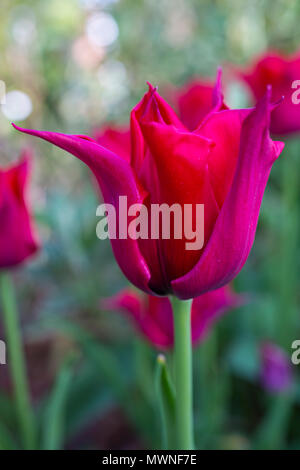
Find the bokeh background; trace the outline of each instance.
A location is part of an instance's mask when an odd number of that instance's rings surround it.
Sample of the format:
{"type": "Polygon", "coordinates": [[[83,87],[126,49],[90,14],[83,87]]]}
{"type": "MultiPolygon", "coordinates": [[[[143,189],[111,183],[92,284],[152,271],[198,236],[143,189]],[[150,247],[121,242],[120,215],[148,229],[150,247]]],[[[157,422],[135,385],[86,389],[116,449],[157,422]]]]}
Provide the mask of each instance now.
{"type": "MultiPolygon", "coordinates": [[[[39,433],[39,448],[82,448],[115,449],[159,448],[161,435],[153,378],[156,352],[137,335],[125,317],[100,310],[99,299],[117,292],[127,284],[112,255],[109,242],[96,239],[96,209],[99,198],[87,169],[77,160],[51,145],[17,133],[10,125],[11,120],[25,127],[91,135],[106,122],[128,124],[130,110],[146,91],[146,80],[159,86],[161,94],[181,85],[192,77],[214,78],[218,64],[224,66],[225,101],[231,106],[240,107],[250,104],[249,91],[230,75],[230,64],[245,64],[268,49],[279,49],[288,53],[300,48],[300,3],[296,0],[201,1],[197,0],[31,0],[26,1],[2,0],[0,20],[0,79],[6,83],[7,101],[0,109],[0,166],[16,159],[25,144],[34,150],[33,180],[30,193],[42,246],[41,252],[28,264],[14,273],[31,391],[39,433]]],[[[254,248],[245,267],[234,283],[235,290],[247,294],[246,304],[224,316],[203,343],[194,352],[196,447],[209,449],[300,448],[300,397],[299,366],[292,366],[292,386],[287,390],[272,394],[262,383],[261,345],[268,340],[282,348],[290,362],[292,340],[300,339],[299,316],[299,246],[298,225],[300,202],[297,179],[300,167],[300,144],[295,137],[289,145],[291,158],[286,150],[274,166],[264,200],[254,248]]],[[[0,448],[22,448],[12,396],[9,365],[0,365],[0,448]]],[[[5,337],[0,318],[0,340],[5,337]]]]}

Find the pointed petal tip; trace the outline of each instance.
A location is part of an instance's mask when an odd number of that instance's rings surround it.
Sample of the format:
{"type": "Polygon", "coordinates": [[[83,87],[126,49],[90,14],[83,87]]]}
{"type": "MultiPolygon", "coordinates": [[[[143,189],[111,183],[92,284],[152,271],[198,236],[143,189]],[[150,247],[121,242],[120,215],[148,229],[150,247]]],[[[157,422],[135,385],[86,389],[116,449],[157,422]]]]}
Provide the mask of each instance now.
{"type": "Polygon", "coordinates": [[[145,83],[147,84],[149,89],[148,91],[153,93],[157,91],[158,90],[158,86],[155,86],[155,87],[148,81],[145,83]]]}
{"type": "Polygon", "coordinates": [[[17,125],[13,122],[11,122],[12,127],[18,131],[23,132],[27,132],[28,130],[17,125]]]}
{"type": "Polygon", "coordinates": [[[276,102],[270,103],[271,105],[271,112],[275,109],[284,101],[285,97],[283,94],[276,102]]]}
{"type": "Polygon", "coordinates": [[[218,66],[216,74],[215,88],[217,93],[220,94],[221,94],[222,80],[222,67],[220,66],[218,66]]]}
{"type": "Polygon", "coordinates": [[[285,143],[280,141],[275,141],[272,143],[274,143],[276,158],[280,155],[285,146],[285,143]]]}
{"type": "Polygon", "coordinates": [[[216,80],[217,82],[221,81],[223,71],[222,66],[218,66],[217,69],[216,76],[216,80]]]}
{"type": "Polygon", "coordinates": [[[274,104],[271,101],[272,90],[272,86],[271,85],[267,85],[266,90],[263,96],[259,99],[258,100],[255,106],[252,111],[248,117],[248,119],[252,119],[250,117],[251,115],[255,116],[260,114],[262,118],[267,120],[267,126],[269,126],[270,115],[274,108],[274,104]]]}

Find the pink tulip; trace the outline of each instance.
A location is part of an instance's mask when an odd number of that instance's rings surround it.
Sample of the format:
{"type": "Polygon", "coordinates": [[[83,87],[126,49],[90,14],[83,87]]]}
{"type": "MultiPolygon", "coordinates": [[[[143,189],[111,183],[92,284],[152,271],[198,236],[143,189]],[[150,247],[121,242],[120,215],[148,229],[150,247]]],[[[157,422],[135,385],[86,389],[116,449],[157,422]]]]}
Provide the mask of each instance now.
{"type": "MultiPolygon", "coordinates": [[[[174,340],[172,307],[169,299],[165,297],[146,296],[129,289],[125,289],[116,295],[110,298],[102,299],[100,303],[100,307],[105,310],[114,311],[124,313],[131,318],[137,331],[141,334],[152,344],[159,349],[168,349],[172,347],[174,340]]],[[[229,286],[201,295],[192,301],[191,324],[192,339],[194,346],[204,339],[213,325],[224,313],[230,309],[240,306],[243,301],[243,296],[235,294],[229,286]]]]}
{"type": "Polygon", "coordinates": [[[28,151],[24,151],[19,162],[5,169],[0,169],[0,223],[1,227],[0,234],[0,269],[12,268],[23,262],[37,251],[38,244],[35,232],[33,228],[32,216],[26,197],[26,189],[30,173],[29,164],[30,159],[28,151]]]}
{"type": "Polygon", "coordinates": [[[150,295],[174,295],[182,299],[194,298],[204,293],[221,287],[228,283],[239,273],[247,259],[254,240],[261,202],[272,165],[283,149],[283,143],[271,141],[269,134],[270,113],[274,107],[270,102],[270,88],[254,109],[224,110],[219,77],[213,95],[212,109],[193,132],[189,131],[152,86],[131,113],[131,153],[130,158],[103,146],[90,137],[16,128],[21,131],[44,139],[73,154],[89,166],[98,181],[105,202],[114,206],[119,218],[119,196],[126,196],[129,206],[133,204],[143,204],[148,207],[153,204],[180,204],[204,205],[204,245],[199,250],[187,250],[185,235],[180,239],[146,239],[118,238],[111,240],[113,251],[124,274],[134,285],[150,295]]]}
{"type": "Polygon", "coordinates": [[[284,97],[283,101],[279,107],[272,112],[270,129],[274,134],[283,135],[300,131],[300,95],[299,91],[300,79],[300,54],[293,56],[288,56],[275,52],[269,52],[260,57],[246,70],[239,70],[238,75],[247,83],[251,90],[255,100],[259,99],[263,96],[268,85],[272,85],[272,100],[276,102],[284,97]]]}

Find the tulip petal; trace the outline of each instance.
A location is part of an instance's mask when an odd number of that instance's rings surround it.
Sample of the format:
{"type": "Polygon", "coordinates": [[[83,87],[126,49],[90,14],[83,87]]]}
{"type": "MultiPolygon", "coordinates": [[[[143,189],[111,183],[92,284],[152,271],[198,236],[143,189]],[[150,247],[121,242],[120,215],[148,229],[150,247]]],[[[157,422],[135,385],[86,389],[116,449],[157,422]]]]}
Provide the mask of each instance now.
{"type": "Polygon", "coordinates": [[[212,112],[217,112],[223,110],[229,109],[225,103],[224,102],[224,97],[222,91],[222,86],[221,82],[222,76],[222,70],[220,66],[217,71],[216,83],[215,84],[213,89],[213,93],[212,100],[213,108],[212,112]]]}
{"type": "Polygon", "coordinates": [[[220,212],[210,239],[200,259],[194,268],[187,274],[172,282],[172,288],[176,296],[185,299],[196,297],[203,293],[222,286],[231,281],[239,272],[246,261],[254,241],[255,234],[262,198],[272,165],[283,149],[283,142],[274,142],[270,139],[268,130],[271,110],[270,97],[271,90],[269,88],[267,93],[250,114],[243,122],[241,134],[241,141],[238,160],[232,185],[220,212]]]}
{"type": "Polygon", "coordinates": [[[221,88],[221,69],[218,69],[216,83],[209,81],[199,80],[195,79],[185,85],[180,91],[175,98],[178,103],[179,113],[181,119],[184,125],[191,131],[198,129],[201,124],[205,121],[210,114],[226,109],[228,109],[223,100],[223,96],[221,88]]]}
{"type": "Polygon", "coordinates": [[[196,132],[198,134],[209,139],[213,139],[215,144],[211,151],[208,161],[208,166],[211,184],[219,207],[221,208],[231,186],[237,162],[239,151],[239,147],[242,124],[247,115],[252,111],[248,109],[243,109],[239,110],[227,110],[223,112],[213,113],[210,114],[196,132]]]}
{"type": "Polygon", "coordinates": [[[136,329],[155,346],[160,349],[165,349],[171,347],[173,340],[173,327],[172,310],[170,302],[168,298],[162,298],[150,296],[143,298],[140,295],[129,289],[125,289],[113,297],[100,300],[100,307],[105,310],[114,311],[119,311],[128,315],[133,319],[136,329]]]}
{"type": "Polygon", "coordinates": [[[131,120],[130,124],[131,132],[132,160],[132,166],[138,174],[145,157],[146,149],[142,133],[140,126],[140,122],[143,117],[145,120],[145,113],[147,113],[148,118],[153,120],[172,125],[179,129],[185,129],[185,128],[173,110],[166,101],[164,101],[152,86],[153,85],[149,84],[149,89],[142,99],[133,109],[131,113],[131,120]]]}
{"type": "MultiPolygon", "coordinates": [[[[105,203],[111,204],[115,207],[117,215],[117,234],[118,232],[119,208],[119,196],[127,196],[127,205],[142,203],[145,196],[145,192],[136,179],[129,164],[122,158],[106,149],[91,139],[82,136],[70,135],[58,133],[24,129],[14,125],[17,130],[43,139],[71,153],[88,165],[93,172],[100,186],[105,203]]],[[[148,285],[150,274],[148,267],[140,251],[136,240],[127,237],[126,239],[112,239],[111,242],[114,253],[120,267],[126,277],[136,286],[148,293],[152,293],[148,285]]]]}
{"type": "MultiPolygon", "coordinates": [[[[237,68],[234,70],[236,74],[246,82],[248,83],[256,100],[260,99],[264,95],[268,85],[272,85],[272,100],[276,101],[281,98],[287,75],[287,60],[281,55],[275,52],[274,53],[263,56],[257,59],[251,70],[247,71],[237,68]]],[[[291,87],[291,83],[289,83],[289,87],[291,87]]]]}
{"type": "Polygon", "coordinates": [[[168,339],[168,344],[171,346],[173,342],[173,317],[172,306],[170,301],[168,297],[148,296],[148,307],[150,315],[153,321],[158,325],[160,330],[164,332],[165,335],[168,339]]]}
{"type": "Polygon", "coordinates": [[[104,147],[108,149],[117,155],[124,158],[126,161],[130,162],[131,153],[130,136],[130,131],[128,127],[120,127],[106,126],[95,132],[95,139],[97,143],[104,147]]]}
{"type": "MultiPolygon", "coordinates": [[[[172,308],[170,300],[166,297],[143,296],[129,289],[125,289],[112,297],[101,299],[100,304],[100,308],[104,310],[121,312],[127,315],[133,320],[136,330],[158,349],[168,349],[172,347],[174,342],[174,328],[172,308]]],[[[244,300],[244,296],[234,293],[229,285],[205,294],[193,300],[191,315],[191,328],[193,345],[195,346],[204,339],[213,325],[228,309],[235,308],[241,305],[244,300]]]]}
{"type": "Polygon", "coordinates": [[[187,84],[181,91],[177,98],[180,118],[189,131],[194,131],[199,126],[203,119],[212,109],[213,84],[195,81],[194,81],[187,84]]]}
{"type": "MultiPolygon", "coordinates": [[[[141,125],[144,137],[151,155],[152,163],[155,167],[158,182],[155,186],[154,176],[148,181],[141,179],[142,183],[151,195],[151,203],[161,204],[166,203],[169,207],[178,203],[182,209],[182,215],[184,210],[184,204],[193,204],[193,219],[195,223],[195,204],[204,204],[204,246],[209,239],[219,212],[211,186],[207,165],[209,154],[214,143],[210,140],[196,134],[179,130],[169,125],[162,125],[156,122],[146,123],[142,120],[141,125]]],[[[157,249],[161,249],[162,263],[165,267],[166,278],[169,282],[190,270],[197,263],[202,249],[186,250],[185,245],[187,241],[182,224],[182,238],[177,239],[171,234],[170,239],[161,239],[157,249]]],[[[147,175],[150,175],[147,168],[147,175]]],[[[148,263],[152,263],[149,258],[148,263]]]]}

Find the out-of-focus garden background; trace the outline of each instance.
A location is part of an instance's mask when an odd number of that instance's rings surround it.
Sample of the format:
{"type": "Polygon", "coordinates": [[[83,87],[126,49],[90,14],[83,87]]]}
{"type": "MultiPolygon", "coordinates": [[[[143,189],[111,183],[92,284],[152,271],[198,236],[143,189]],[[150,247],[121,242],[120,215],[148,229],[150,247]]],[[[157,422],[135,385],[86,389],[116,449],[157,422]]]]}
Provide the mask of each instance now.
{"type": "MultiPolygon", "coordinates": [[[[134,331],[125,317],[99,310],[99,299],[117,292],[127,284],[114,259],[108,241],[99,241],[96,236],[96,209],[99,198],[87,169],[77,160],[46,143],[17,133],[10,125],[11,120],[24,127],[91,135],[106,122],[128,124],[130,110],[146,91],[146,80],[158,86],[162,94],[170,91],[170,85],[180,86],[192,77],[214,77],[219,63],[224,65],[225,99],[230,106],[241,107],[250,104],[250,96],[245,86],[228,78],[230,71],[229,63],[244,64],[268,49],[280,49],[289,53],[300,48],[300,3],[295,0],[202,1],[164,0],[34,0],[28,1],[2,0],[0,22],[0,79],[6,83],[7,102],[0,110],[0,166],[16,159],[24,144],[34,150],[33,182],[31,186],[31,198],[42,246],[38,256],[14,274],[22,323],[31,390],[39,432],[39,448],[82,448],[115,449],[160,448],[160,429],[153,378],[155,353],[134,331]]],[[[299,240],[297,224],[300,214],[300,196],[293,181],[300,169],[300,146],[295,138],[291,145],[295,150],[290,166],[284,164],[285,152],[274,167],[264,200],[254,248],[245,267],[234,283],[236,291],[248,293],[246,304],[223,317],[204,342],[194,352],[196,447],[209,449],[300,448],[300,397],[299,366],[292,365],[293,385],[288,391],[272,393],[262,385],[261,344],[271,341],[284,349],[290,362],[292,340],[300,339],[299,316],[299,240]]],[[[16,410],[12,401],[9,364],[0,366],[0,448],[22,448],[16,420],[16,410]]],[[[0,339],[5,339],[5,335],[0,321],[0,339]]]]}

